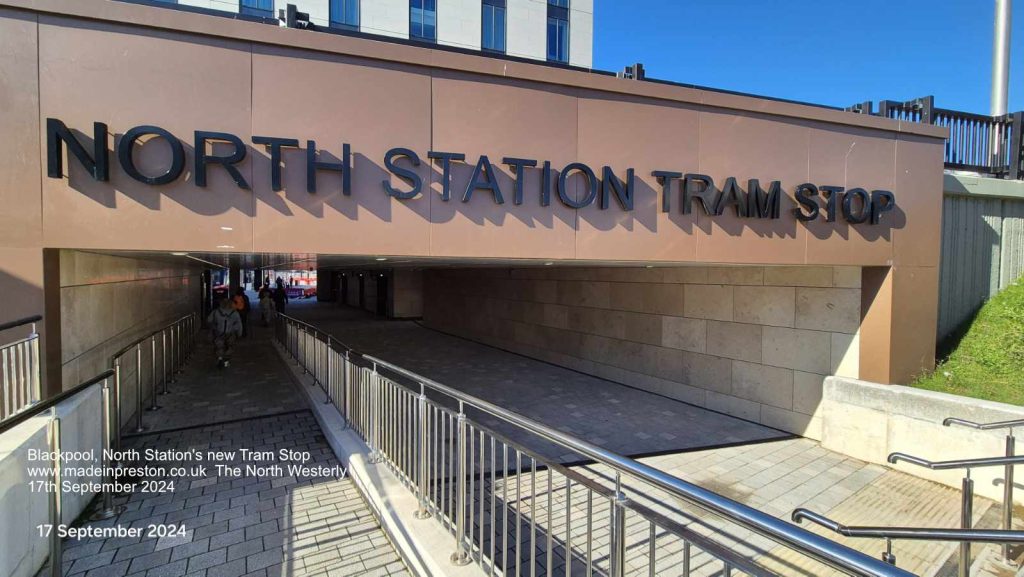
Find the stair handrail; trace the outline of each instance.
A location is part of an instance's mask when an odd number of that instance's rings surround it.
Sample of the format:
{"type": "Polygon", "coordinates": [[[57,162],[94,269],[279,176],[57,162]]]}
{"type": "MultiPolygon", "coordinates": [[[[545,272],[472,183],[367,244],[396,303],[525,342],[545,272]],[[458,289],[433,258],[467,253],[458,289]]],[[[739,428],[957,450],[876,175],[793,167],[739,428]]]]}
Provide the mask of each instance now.
{"type": "Polygon", "coordinates": [[[1006,456],[969,459],[963,459],[940,461],[933,461],[900,452],[894,452],[889,455],[887,459],[889,463],[894,464],[904,462],[934,470],[967,469],[1024,464],[1024,455],[1007,457],[1006,456]]]}
{"type": "Polygon", "coordinates": [[[984,423],[980,423],[964,419],[953,417],[948,417],[942,421],[943,426],[959,425],[979,430],[992,430],[1017,427],[1018,426],[1024,426],[1024,418],[1020,419],[994,422],[984,423]]]}
{"type": "MultiPolygon", "coordinates": [[[[1024,419],[1019,419],[984,423],[980,423],[956,417],[948,417],[942,421],[943,426],[957,425],[979,430],[988,430],[1009,429],[1005,438],[1005,457],[1011,457],[1015,456],[1015,438],[1013,428],[1024,425],[1024,419]]],[[[1004,471],[1004,488],[1002,517],[1003,529],[1012,530],[1013,516],[1014,469],[1013,463],[1006,463],[1004,471]]],[[[1014,565],[1008,544],[1003,544],[1002,549],[1003,561],[1014,565]]]]}

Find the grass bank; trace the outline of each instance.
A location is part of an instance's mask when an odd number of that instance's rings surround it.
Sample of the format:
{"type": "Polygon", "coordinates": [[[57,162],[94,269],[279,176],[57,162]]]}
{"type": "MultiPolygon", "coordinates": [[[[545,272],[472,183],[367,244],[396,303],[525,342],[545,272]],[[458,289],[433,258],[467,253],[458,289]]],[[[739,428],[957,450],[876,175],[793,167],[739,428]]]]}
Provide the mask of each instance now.
{"type": "Polygon", "coordinates": [[[920,388],[1024,406],[1024,276],[1002,291],[983,306],[960,342],[947,359],[938,366],[934,372],[918,379],[911,385],[920,388]]]}

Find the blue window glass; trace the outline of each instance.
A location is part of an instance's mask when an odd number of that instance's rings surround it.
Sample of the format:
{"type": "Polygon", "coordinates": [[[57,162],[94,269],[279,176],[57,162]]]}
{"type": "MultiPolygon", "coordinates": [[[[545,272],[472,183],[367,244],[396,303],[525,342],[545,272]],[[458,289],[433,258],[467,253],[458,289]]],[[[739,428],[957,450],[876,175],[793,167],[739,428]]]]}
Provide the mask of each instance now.
{"type": "Polygon", "coordinates": [[[483,0],[482,11],[482,49],[487,50],[505,53],[506,49],[505,37],[506,31],[506,9],[504,0],[483,0]]]}
{"type": "Polygon", "coordinates": [[[417,40],[432,42],[436,42],[436,0],[410,0],[410,37],[417,40]]]}
{"type": "Polygon", "coordinates": [[[330,0],[329,10],[330,12],[330,23],[332,27],[344,28],[358,30],[359,26],[359,0],[330,0]]]}
{"type": "Polygon", "coordinates": [[[239,12],[244,15],[272,18],[274,17],[273,6],[273,0],[240,0],[239,7],[239,12]]]}
{"type": "Polygon", "coordinates": [[[547,42],[547,59],[550,61],[568,63],[568,55],[569,25],[568,20],[549,16],[548,19],[547,42]]]}
{"type": "Polygon", "coordinates": [[[567,8],[569,7],[569,0],[548,0],[548,4],[556,7],[567,8]]]}

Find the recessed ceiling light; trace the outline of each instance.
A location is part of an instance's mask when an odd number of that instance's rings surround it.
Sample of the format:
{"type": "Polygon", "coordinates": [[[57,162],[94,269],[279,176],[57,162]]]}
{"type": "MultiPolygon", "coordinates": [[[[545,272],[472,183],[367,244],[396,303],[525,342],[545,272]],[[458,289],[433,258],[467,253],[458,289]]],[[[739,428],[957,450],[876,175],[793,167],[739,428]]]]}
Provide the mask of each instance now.
{"type": "Polygon", "coordinates": [[[644,267],[649,269],[651,268],[654,268],[654,266],[652,265],[646,265],[646,267],[644,267]]]}
{"type": "Polygon", "coordinates": [[[215,248],[228,249],[232,249],[235,247],[232,245],[219,245],[215,248]]]}
{"type": "Polygon", "coordinates": [[[221,226],[220,229],[224,231],[233,231],[233,227],[225,226],[221,226]]]}
{"type": "Polygon", "coordinates": [[[545,262],[544,265],[546,266],[550,266],[554,264],[553,262],[545,262]]]}
{"type": "Polygon", "coordinates": [[[187,256],[188,253],[184,252],[172,252],[171,255],[178,256],[187,256]]]}
{"type": "Polygon", "coordinates": [[[377,261],[385,261],[388,259],[384,257],[380,257],[375,259],[377,261]]]}

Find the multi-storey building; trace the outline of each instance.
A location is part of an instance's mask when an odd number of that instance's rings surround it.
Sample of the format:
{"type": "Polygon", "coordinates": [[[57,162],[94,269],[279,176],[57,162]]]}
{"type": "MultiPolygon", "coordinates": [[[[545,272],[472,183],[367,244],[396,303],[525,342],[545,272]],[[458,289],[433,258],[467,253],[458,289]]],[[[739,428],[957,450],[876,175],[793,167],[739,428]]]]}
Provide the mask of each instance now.
{"type": "Polygon", "coordinates": [[[398,38],[588,68],[592,66],[593,20],[593,0],[147,0],[205,9],[238,13],[248,16],[275,18],[290,4],[309,16],[309,22],[319,29],[351,31],[398,38]]]}

